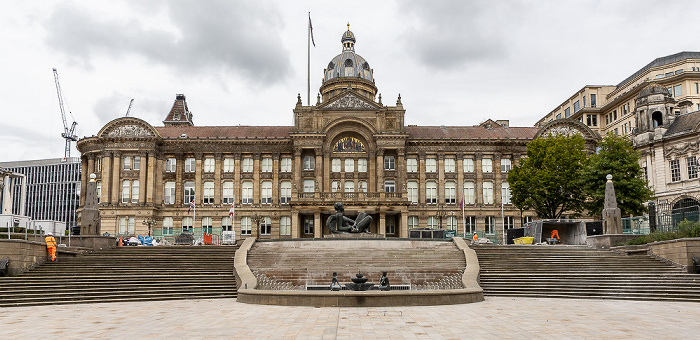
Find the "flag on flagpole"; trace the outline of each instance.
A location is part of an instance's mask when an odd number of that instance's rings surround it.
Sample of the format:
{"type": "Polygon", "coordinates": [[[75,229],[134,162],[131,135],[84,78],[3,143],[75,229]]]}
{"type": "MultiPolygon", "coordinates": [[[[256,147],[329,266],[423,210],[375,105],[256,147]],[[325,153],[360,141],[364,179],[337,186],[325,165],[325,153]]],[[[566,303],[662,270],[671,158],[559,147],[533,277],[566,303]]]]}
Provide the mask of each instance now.
{"type": "Polygon", "coordinates": [[[190,212],[190,210],[195,208],[195,201],[193,198],[192,201],[191,201],[187,211],[188,215],[190,212]]]}
{"type": "Polygon", "coordinates": [[[309,13],[309,30],[312,43],[315,48],[315,44],[313,36],[313,29],[311,19],[309,13]]]}
{"type": "Polygon", "coordinates": [[[234,205],[232,202],[228,215],[229,213],[229,217],[233,220],[234,212],[234,205]]]}
{"type": "Polygon", "coordinates": [[[464,198],[463,195],[460,201],[460,208],[463,212],[464,208],[464,198]]]}

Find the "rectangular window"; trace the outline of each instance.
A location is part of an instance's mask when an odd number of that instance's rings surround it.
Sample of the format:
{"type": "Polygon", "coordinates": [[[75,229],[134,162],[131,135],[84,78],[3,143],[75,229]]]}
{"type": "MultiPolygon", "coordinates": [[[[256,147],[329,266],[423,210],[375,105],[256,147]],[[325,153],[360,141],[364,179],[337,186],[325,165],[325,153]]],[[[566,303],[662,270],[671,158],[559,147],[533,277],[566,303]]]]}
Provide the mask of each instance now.
{"type": "Polygon", "coordinates": [[[210,181],[206,181],[203,185],[203,204],[213,204],[214,202],[214,182],[210,181]]]}
{"type": "Polygon", "coordinates": [[[270,181],[263,181],[261,184],[261,204],[272,204],[272,182],[270,181]]]}
{"type": "Polygon", "coordinates": [[[362,192],[366,193],[368,188],[367,181],[359,181],[358,184],[358,192],[362,192]]]}
{"type": "Polygon", "coordinates": [[[347,192],[353,192],[355,191],[354,186],[354,182],[353,182],[349,180],[344,182],[344,191],[347,192]]]}
{"type": "Polygon", "coordinates": [[[476,231],[476,216],[466,216],[465,219],[465,233],[471,234],[476,231]]]}
{"type": "Polygon", "coordinates": [[[280,183],[280,203],[283,204],[289,204],[291,200],[292,192],[292,186],[290,181],[284,181],[280,183]]]}
{"type": "Polygon", "coordinates": [[[590,94],[590,103],[592,108],[596,108],[597,103],[596,102],[596,94],[590,94]]]}
{"type": "Polygon", "coordinates": [[[101,189],[102,185],[101,181],[96,181],[96,193],[97,203],[99,204],[101,201],[101,189]]]}
{"type": "Polygon", "coordinates": [[[354,172],[354,159],[350,158],[346,158],[344,161],[344,170],[346,173],[350,173],[354,172]]]}
{"type": "Polygon", "coordinates": [[[447,230],[457,230],[457,217],[453,216],[448,216],[447,219],[447,230]]]}
{"type": "Polygon", "coordinates": [[[273,159],[269,157],[264,157],[263,159],[262,157],[261,171],[264,172],[272,172],[273,166],[273,159]]]}
{"type": "Polygon", "coordinates": [[[230,217],[228,216],[224,216],[226,217],[222,217],[221,222],[221,230],[224,231],[229,231],[227,232],[233,231],[232,222],[230,217]]]}
{"type": "Polygon", "coordinates": [[[129,203],[130,199],[130,188],[131,184],[130,180],[123,180],[122,183],[122,196],[121,203],[129,203]]]}
{"type": "Polygon", "coordinates": [[[407,172],[411,172],[414,173],[418,171],[418,164],[417,159],[413,158],[409,158],[405,161],[407,161],[407,172]]]}
{"type": "Polygon", "coordinates": [[[470,158],[466,158],[464,159],[463,168],[463,172],[468,173],[474,172],[474,159],[470,158]]]}
{"type": "Polygon", "coordinates": [[[291,217],[286,216],[282,216],[281,218],[280,216],[280,235],[283,236],[287,236],[291,235],[291,217]]]}
{"type": "Polygon", "coordinates": [[[418,182],[416,181],[408,181],[407,186],[407,193],[409,201],[413,204],[417,204],[418,202],[418,182]]]}
{"type": "Polygon", "coordinates": [[[469,182],[464,182],[464,191],[463,195],[465,204],[475,204],[475,187],[474,182],[468,181],[469,182]]]}
{"type": "Polygon", "coordinates": [[[395,170],[395,161],[394,156],[385,156],[384,159],[384,170],[395,170]]]}
{"type": "Polygon", "coordinates": [[[292,159],[288,157],[283,157],[280,162],[281,172],[292,172],[292,159]]]}
{"type": "Polygon", "coordinates": [[[570,116],[570,109],[571,108],[567,107],[564,112],[564,118],[569,118],[570,116]]]}
{"type": "Polygon", "coordinates": [[[486,216],[485,219],[485,233],[488,234],[492,235],[495,234],[495,217],[493,216],[486,216]]]}
{"type": "Polygon", "coordinates": [[[181,224],[182,231],[185,232],[192,232],[193,230],[193,217],[183,217],[181,224]]]}
{"type": "Polygon", "coordinates": [[[166,159],[165,170],[167,172],[175,172],[176,170],[176,158],[168,158],[166,159]]]}
{"type": "Polygon", "coordinates": [[[135,156],[134,158],[133,156],[132,169],[133,170],[140,170],[140,158],[139,156],[135,156]]]}
{"type": "Polygon", "coordinates": [[[502,182],[501,187],[502,185],[502,190],[501,195],[503,204],[511,204],[511,193],[510,189],[509,184],[508,182],[502,182]]]}
{"type": "Polygon", "coordinates": [[[365,173],[363,172],[367,172],[367,159],[365,158],[362,158],[358,159],[358,172],[365,173]]]}
{"type": "Polygon", "coordinates": [[[269,216],[265,216],[261,218],[260,223],[260,231],[261,235],[270,235],[271,233],[271,219],[269,216]]]}
{"type": "Polygon", "coordinates": [[[426,182],[426,203],[429,204],[436,204],[437,202],[437,183],[433,181],[430,181],[426,182]]]}
{"type": "Polygon", "coordinates": [[[387,179],[389,180],[385,180],[384,187],[385,192],[390,193],[396,192],[395,191],[395,181],[391,179],[387,179]]]}
{"type": "Polygon", "coordinates": [[[524,227],[527,223],[531,223],[533,221],[533,217],[531,216],[524,216],[522,219],[522,223],[524,227]]]}
{"type": "Polygon", "coordinates": [[[451,173],[455,172],[455,159],[453,158],[445,158],[444,162],[445,172],[447,173],[451,173]]]}
{"type": "Polygon", "coordinates": [[[183,203],[188,205],[194,200],[195,196],[195,182],[193,181],[186,181],[184,184],[184,201],[183,203]]]}
{"type": "MultiPolygon", "coordinates": [[[[98,173],[102,171],[101,158],[100,159],[99,157],[95,159],[95,172],[99,172],[98,173]]],[[[697,87],[697,82],[696,85],[697,87]]],[[[697,91],[696,92],[697,94],[697,91]]]]}
{"type": "Polygon", "coordinates": [[[134,180],[132,181],[131,192],[131,202],[134,203],[138,203],[139,197],[139,180],[134,180]]]}
{"type": "Polygon", "coordinates": [[[681,180],[680,169],[680,161],[678,160],[672,160],[670,161],[671,175],[671,181],[674,182],[679,181],[681,180]]]}
{"type": "Polygon", "coordinates": [[[418,228],[419,226],[419,220],[418,216],[408,216],[408,228],[411,229],[418,228]]]}
{"type": "Polygon", "coordinates": [[[425,160],[426,168],[426,172],[428,173],[432,173],[437,172],[437,160],[434,158],[428,158],[425,160]]]}
{"type": "Polygon", "coordinates": [[[241,204],[253,204],[253,182],[251,181],[243,181],[241,185],[242,190],[242,194],[241,192],[242,197],[241,204]]]}
{"type": "Polygon", "coordinates": [[[396,233],[396,216],[391,216],[387,215],[385,219],[386,234],[391,235],[395,235],[396,233]]]}
{"type": "Polygon", "coordinates": [[[687,157],[686,162],[687,160],[687,164],[688,178],[690,179],[694,179],[698,178],[698,162],[697,157],[693,156],[691,157],[687,157]]]}
{"type": "Polygon", "coordinates": [[[439,226],[438,219],[436,216],[429,216],[428,218],[428,222],[427,227],[430,228],[436,229],[439,226]]]}
{"type": "Polygon", "coordinates": [[[455,182],[451,181],[447,181],[446,183],[445,181],[445,203],[448,204],[455,204],[456,202],[456,187],[455,182]]]}
{"type": "Polygon", "coordinates": [[[340,192],[341,190],[340,181],[331,181],[330,188],[332,193],[333,192],[340,192]]]}
{"type": "Polygon", "coordinates": [[[682,86],[680,83],[679,85],[675,85],[673,88],[673,93],[674,97],[678,97],[682,96],[682,86]]]}
{"type": "Polygon", "coordinates": [[[494,199],[493,182],[483,182],[483,203],[486,204],[494,204],[494,199]]]}
{"type": "Polygon", "coordinates": [[[313,193],[315,190],[315,181],[312,179],[305,179],[303,183],[303,192],[308,193],[313,193]]]}
{"type": "Polygon", "coordinates": [[[306,216],[304,219],[304,234],[307,235],[313,235],[314,233],[314,222],[313,217],[309,216],[306,216]]]}
{"type": "Polygon", "coordinates": [[[234,168],[235,163],[234,158],[224,158],[223,163],[223,169],[224,173],[234,173],[235,171],[235,166],[234,168]]]}
{"type": "Polygon", "coordinates": [[[223,204],[233,204],[234,202],[234,182],[232,181],[224,181],[222,185],[222,196],[223,204]]]}
{"type": "Polygon", "coordinates": [[[163,235],[172,235],[173,233],[173,218],[171,217],[165,217],[163,218],[162,227],[162,231],[163,235]]]}
{"type": "Polygon", "coordinates": [[[501,159],[501,172],[509,172],[511,168],[511,160],[509,159],[503,158],[505,159],[501,159]]]}
{"type": "Polygon", "coordinates": [[[334,172],[340,172],[341,166],[341,160],[338,158],[333,158],[331,161],[331,171],[334,172]]]}
{"type": "Polygon", "coordinates": [[[561,113],[558,113],[556,116],[557,121],[559,119],[561,119],[561,113]]]}
{"type": "Polygon", "coordinates": [[[315,168],[315,161],[314,156],[306,155],[304,158],[303,170],[314,170],[315,168]]]}
{"type": "Polygon", "coordinates": [[[504,228],[505,229],[510,229],[514,228],[514,217],[512,216],[506,216],[503,218],[504,228]]]}
{"type": "Polygon", "coordinates": [[[482,158],[482,172],[485,173],[489,173],[493,172],[493,170],[492,159],[488,158],[484,158],[483,160],[482,158]]]}
{"type": "Polygon", "coordinates": [[[616,121],[618,119],[617,115],[617,111],[615,110],[613,110],[612,115],[612,121],[616,121]]]}
{"type": "Polygon", "coordinates": [[[131,161],[132,157],[130,156],[125,156],[123,159],[123,170],[131,170],[131,161]]]}
{"type": "Polygon", "coordinates": [[[175,182],[166,182],[164,186],[164,204],[175,204],[175,182]]]}
{"type": "Polygon", "coordinates": [[[574,113],[578,112],[580,109],[580,104],[578,100],[575,102],[574,103],[574,113]]]}
{"type": "Polygon", "coordinates": [[[215,159],[213,158],[205,158],[204,161],[203,171],[206,173],[213,173],[215,170],[215,159]]]}
{"type": "Polygon", "coordinates": [[[609,119],[609,115],[606,114],[605,117],[606,125],[610,123],[609,119]]]}
{"type": "Polygon", "coordinates": [[[185,172],[189,172],[189,173],[197,171],[196,170],[196,159],[194,158],[186,158],[185,161],[185,172]]]}
{"type": "Polygon", "coordinates": [[[252,221],[250,217],[246,216],[241,218],[241,235],[251,235],[251,231],[252,221]]]}
{"type": "Polygon", "coordinates": [[[253,169],[254,161],[252,157],[246,157],[242,159],[242,172],[249,173],[253,172],[253,169]]]}
{"type": "Polygon", "coordinates": [[[202,230],[203,233],[212,233],[213,226],[212,225],[212,218],[210,217],[203,217],[201,222],[202,230]]]}

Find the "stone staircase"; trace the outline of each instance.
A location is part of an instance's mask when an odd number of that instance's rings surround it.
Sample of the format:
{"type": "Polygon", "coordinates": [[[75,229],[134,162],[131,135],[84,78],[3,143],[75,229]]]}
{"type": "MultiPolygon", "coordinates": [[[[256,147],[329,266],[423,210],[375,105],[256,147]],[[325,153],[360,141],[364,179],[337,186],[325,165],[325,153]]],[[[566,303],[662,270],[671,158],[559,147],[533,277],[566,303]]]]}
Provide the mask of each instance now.
{"type": "Polygon", "coordinates": [[[158,247],[122,247],[71,258],[67,257],[60,258],[58,263],[48,263],[15,277],[0,277],[0,307],[103,302],[215,298],[234,298],[238,295],[233,270],[233,257],[237,248],[232,246],[160,246],[158,247]]]}
{"type": "Polygon", "coordinates": [[[471,248],[476,251],[480,266],[480,284],[486,296],[548,297],[567,298],[616,299],[678,301],[700,301],[700,275],[688,274],[673,266],[645,255],[628,256],[605,250],[597,250],[582,246],[517,246],[478,245],[471,248]]]}
{"type": "Polygon", "coordinates": [[[349,283],[356,273],[360,272],[377,285],[383,271],[387,271],[391,285],[410,285],[415,289],[447,289],[462,288],[461,275],[466,265],[464,254],[450,241],[367,240],[345,240],[339,241],[317,240],[315,241],[258,242],[249,251],[247,261],[250,268],[258,280],[258,289],[296,289],[303,290],[308,285],[330,285],[333,271],[338,273],[338,279],[341,283],[349,283]]]}

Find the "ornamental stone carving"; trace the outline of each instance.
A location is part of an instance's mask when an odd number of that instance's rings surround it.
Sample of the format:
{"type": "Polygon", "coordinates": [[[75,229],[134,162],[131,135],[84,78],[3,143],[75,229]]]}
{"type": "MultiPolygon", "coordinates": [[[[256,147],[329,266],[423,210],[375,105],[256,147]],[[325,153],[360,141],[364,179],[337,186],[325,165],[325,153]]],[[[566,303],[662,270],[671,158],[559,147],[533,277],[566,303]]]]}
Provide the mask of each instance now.
{"type": "Polygon", "coordinates": [[[573,136],[575,135],[579,135],[583,136],[583,134],[577,129],[567,126],[559,126],[551,128],[548,132],[547,130],[546,135],[552,136],[561,135],[567,137],[573,136]]]}
{"type": "Polygon", "coordinates": [[[147,129],[143,127],[135,125],[125,125],[116,127],[106,135],[109,137],[154,137],[153,133],[147,129]]]}
{"type": "Polygon", "coordinates": [[[328,109],[374,109],[374,107],[366,102],[352,95],[346,93],[346,95],[334,101],[327,106],[328,109]]]}

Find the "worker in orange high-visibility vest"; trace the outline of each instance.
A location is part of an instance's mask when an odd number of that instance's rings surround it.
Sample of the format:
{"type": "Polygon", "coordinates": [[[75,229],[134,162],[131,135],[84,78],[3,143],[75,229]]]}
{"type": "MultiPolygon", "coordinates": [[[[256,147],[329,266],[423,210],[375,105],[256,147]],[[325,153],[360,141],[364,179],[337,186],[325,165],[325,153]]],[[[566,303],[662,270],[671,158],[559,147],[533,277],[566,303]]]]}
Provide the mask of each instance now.
{"type": "Polygon", "coordinates": [[[560,238],[559,235],[558,231],[557,229],[553,229],[551,233],[551,237],[549,238],[553,239],[553,241],[553,242],[558,242],[560,238]],[[557,240],[555,241],[554,240],[555,238],[557,240]]]}
{"type": "Polygon", "coordinates": [[[57,259],[56,254],[56,249],[57,245],[56,241],[51,232],[48,232],[46,237],[45,238],[48,254],[49,260],[54,263],[57,259]]]}

